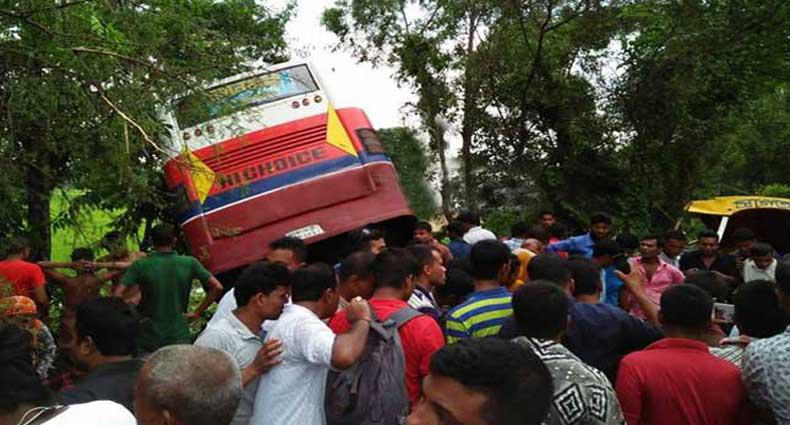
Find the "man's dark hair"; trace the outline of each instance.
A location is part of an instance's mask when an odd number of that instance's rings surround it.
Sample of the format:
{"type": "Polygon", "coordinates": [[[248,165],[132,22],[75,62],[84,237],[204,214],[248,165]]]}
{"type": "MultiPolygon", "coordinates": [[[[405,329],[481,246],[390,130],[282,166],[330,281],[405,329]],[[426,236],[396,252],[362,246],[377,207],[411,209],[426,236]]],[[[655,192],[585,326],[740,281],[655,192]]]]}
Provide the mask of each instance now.
{"type": "Polygon", "coordinates": [[[479,215],[471,211],[463,211],[458,215],[456,219],[462,223],[474,226],[480,226],[480,219],[479,215]]]}
{"type": "Polygon", "coordinates": [[[471,275],[471,273],[466,266],[468,258],[460,260],[456,259],[452,260],[447,266],[446,277],[446,284],[436,288],[437,294],[441,297],[454,297],[456,301],[461,302],[470,294],[474,292],[474,280],[471,275]]]}
{"type": "Polygon", "coordinates": [[[642,236],[641,236],[639,240],[640,242],[650,240],[655,240],[658,245],[660,246],[661,237],[656,234],[647,234],[642,236]]]}
{"type": "Polygon", "coordinates": [[[8,244],[6,250],[6,255],[12,255],[21,254],[25,250],[31,247],[31,244],[29,239],[25,237],[17,237],[10,240],[8,244]]]}
{"type": "Polygon", "coordinates": [[[583,295],[593,295],[602,290],[600,270],[598,266],[591,261],[585,258],[571,258],[566,263],[571,272],[574,282],[574,296],[583,295]]]}
{"type": "Polygon", "coordinates": [[[95,257],[93,251],[89,248],[83,247],[81,248],[76,248],[72,251],[71,256],[71,261],[93,261],[95,257]]]}
{"type": "Polygon", "coordinates": [[[786,296],[790,297],[790,261],[784,260],[777,264],[775,275],[776,282],[777,286],[784,294],[786,296]]]}
{"type": "Polygon", "coordinates": [[[662,294],[660,302],[660,311],[662,323],[666,326],[671,326],[683,329],[698,331],[704,331],[710,324],[713,305],[713,300],[710,294],[696,286],[688,284],[681,284],[671,286],[662,294]]]}
{"type": "Polygon", "coordinates": [[[426,221],[418,221],[415,225],[415,231],[418,230],[424,230],[430,233],[434,232],[433,231],[431,224],[426,221]]]}
{"type": "Polygon", "coordinates": [[[462,223],[458,221],[453,221],[448,224],[447,229],[448,235],[452,238],[456,238],[454,239],[461,238],[465,234],[465,230],[462,223]]]}
{"type": "Polygon", "coordinates": [[[567,229],[565,225],[559,222],[555,222],[548,227],[547,231],[550,237],[560,239],[565,239],[567,233],[567,229]]]}
{"type": "Polygon", "coordinates": [[[520,221],[513,224],[510,229],[510,233],[511,237],[516,238],[525,238],[530,230],[530,225],[522,221],[520,221]]]}
{"type": "Polygon", "coordinates": [[[593,214],[590,218],[590,225],[599,224],[597,223],[602,223],[610,225],[612,224],[612,220],[611,216],[605,213],[601,212],[598,212],[593,214]]]}
{"type": "Polygon", "coordinates": [[[614,238],[623,251],[630,252],[634,251],[639,248],[639,244],[640,240],[637,236],[629,233],[621,233],[614,238]]]}
{"type": "Polygon", "coordinates": [[[520,334],[529,337],[545,339],[552,339],[564,332],[568,324],[569,301],[568,297],[554,282],[538,280],[523,286],[514,293],[512,299],[513,311],[520,334]]]}
{"type": "Polygon", "coordinates": [[[774,250],[770,244],[762,242],[757,242],[752,245],[750,252],[751,257],[759,257],[770,256],[773,254],[774,250]]]}
{"type": "Polygon", "coordinates": [[[84,302],[77,307],[76,320],[76,333],[78,341],[90,337],[99,352],[104,356],[123,356],[136,354],[140,319],[131,307],[119,298],[99,298],[84,302]]]}
{"type": "Polygon", "coordinates": [[[713,230],[709,229],[705,229],[701,231],[700,231],[698,235],[698,239],[709,238],[714,238],[718,241],[719,237],[717,232],[713,230]]]}
{"type": "Polygon", "coordinates": [[[494,425],[540,425],[549,411],[554,391],[552,378],[549,371],[541,359],[530,350],[517,344],[502,339],[473,339],[469,338],[443,348],[433,354],[430,364],[430,374],[452,379],[471,391],[484,394],[488,399],[479,411],[487,423],[494,425]]]}
{"type": "Polygon", "coordinates": [[[28,332],[15,325],[0,322],[0,378],[0,414],[10,414],[16,411],[21,405],[48,406],[51,400],[51,395],[41,381],[33,365],[31,346],[33,336],[28,332]]]}
{"type": "Polygon", "coordinates": [[[176,230],[174,226],[168,223],[163,223],[153,227],[151,230],[151,240],[154,247],[163,247],[172,246],[176,237],[176,230]]]}
{"type": "Polygon", "coordinates": [[[318,301],[326,291],[330,289],[335,290],[337,285],[335,275],[333,269],[325,263],[315,263],[299,269],[292,273],[291,284],[292,299],[293,303],[305,301],[318,301]]]}
{"type": "Polygon", "coordinates": [[[473,278],[480,280],[490,280],[497,279],[500,269],[509,262],[511,252],[505,244],[497,240],[483,240],[473,245],[469,256],[473,278]]]}
{"type": "Polygon", "coordinates": [[[341,281],[345,281],[354,276],[356,276],[361,279],[367,279],[372,274],[372,265],[376,257],[374,254],[366,250],[364,251],[358,251],[353,253],[348,256],[341,262],[338,273],[341,281]]]}
{"type": "Polygon", "coordinates": [[[623,253],[623,251],[619,244],[615,240],[611,239],[603,239],[595,242],[593,248],[593,252],[592,257],[596,258],[608,255],[609,256],[614,257],[623,253]]]}
{"type": "Polygon", "coordinates": [[[290,272],[284,265],[277,263],[272,263],[261,262],[248,266],[242,273],[236,283],[234,294],[238,306],[244,306],[248,304],[250,299],[258,293],[262,293],[267,296],[273,292],[278,286],[290,287],[290,272]]]}
{"type": "Polygon", "coordinates": [[[529,276],[530,281],[537,280],[544,280],[553,282],[557,285],[566,285],[572,276],[565,260],[555,254],[541,254],[531,259],[527,267],[527,271],[529,276]]]}
{"type": "Polygon", "coordinates": [[[685,233],[680,230],[670,230],[665,233],[661,242],[662,244],[669,240],[675,240],[680,241],[685,243],[687,240],[685,233]]]}
{"type": "Polygon", "coordinates": [[[416,260],[419,272],[421,273],[424,267],[432,264],[434,260],[433,253],[436,249],[436,248],[422,244],[423,245],[411,245],[406,248],[412,255],[416,260]]]}
{"type": "Polygon", "coordinates": [[[789,319],[787,314],[782,308],[776,295],[772,282],[764,280],[756,280],[745,283],[739,287],[734,296],[735,321],[741,334],[756,338],[767,338],[779,334],[787,328],[789,319]]]}
{"type": "Polygon", "coordinates": [[[535,225],[530,228],[528,232],[524,235],[524,239],[531,239],[529,238],[540,240],[543,244],[548,243],[549,237],[549,233],[543,226],[539,225],[535,225]]]}
{"type": "Polygon", "coordinates": [[[729,296],[729,288],[726,282],[725,282],[714,273],[712,271],[698,270],[693,272],[689,272],[685,278],[684,283],[696,286],[703,290],[713,297],[716,300],[723,301],[729,296]]]}
{"type": "Polygon", "coordinates": [[[399,248],[390,248],[383,251],[377,255],[371,266],[376,289],[386,287],[398,289],[403,288],[409,276],[418,276],[420,269],[417,260],[407,249],[399,248]]]}
{"type": "Polygon", "coordinates": [[[544,209],[542,211],[541,209],[537,216],[539,220],[540,219],[545,215],[548,215],[555,216],[554,212],[550,210],[544,209]]]}
{"type": "Polygon", "coordinates": [[[303,263],[307,260],[308,250],[303,240],[295,237],[288,237],[286,236],[271,242],[268,246],[269,250],[286,250],[291,251],[298,262],[303,263]]]}
{"type": "Polygon", "coordinates": [[[734,230],[732,234],[732,240],[736,243],[749,241],[757,239],[754,232],[748,228],[741,227],[734,230]]]}

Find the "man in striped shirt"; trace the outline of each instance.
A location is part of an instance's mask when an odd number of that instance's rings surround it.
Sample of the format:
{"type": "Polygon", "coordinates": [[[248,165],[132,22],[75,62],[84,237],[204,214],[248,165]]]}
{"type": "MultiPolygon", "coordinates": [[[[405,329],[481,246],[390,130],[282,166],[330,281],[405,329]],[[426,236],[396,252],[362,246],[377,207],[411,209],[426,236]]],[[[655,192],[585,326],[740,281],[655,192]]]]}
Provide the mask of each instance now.
{"type": "Polygon", "coordinates": [[[505,244],[497,240],[484,240],[473,245],[469,257],[471,264],[475,290],[465,302],[452,309],[448,314],[446,326],[446,336],[448,345],[465,338],[479,338],[497,335],[505,320],[512,315],[511,296],[510,292],[499,283],[509,274],[510,263],[509,259],[510,251],[505,244]]]}

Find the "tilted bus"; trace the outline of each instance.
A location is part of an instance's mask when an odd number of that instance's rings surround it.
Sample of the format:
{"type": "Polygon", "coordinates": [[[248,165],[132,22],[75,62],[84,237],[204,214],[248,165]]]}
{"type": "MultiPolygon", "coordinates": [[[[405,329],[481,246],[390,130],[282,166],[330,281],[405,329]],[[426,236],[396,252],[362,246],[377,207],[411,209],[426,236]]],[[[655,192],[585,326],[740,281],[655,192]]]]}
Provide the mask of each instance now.
{"type": "Polygon", "coordinates": [[[314,258],[330,260],[341,252],[342,234],[369,224],[377,224],[391,237],[407,234],[415,219],[399,185],[397,173],[364,112],[357,108],[335,109],[310,63],[283,64],[229,78],[174,100],[165,120],[171,129],[171,142],[180,149],[165,165],[167,186],[178,195],[177,218],[191,251],[215,274],[235,270],[264,258],[268,242],[286,235],[302,238],[308,245],[314,258]]]}

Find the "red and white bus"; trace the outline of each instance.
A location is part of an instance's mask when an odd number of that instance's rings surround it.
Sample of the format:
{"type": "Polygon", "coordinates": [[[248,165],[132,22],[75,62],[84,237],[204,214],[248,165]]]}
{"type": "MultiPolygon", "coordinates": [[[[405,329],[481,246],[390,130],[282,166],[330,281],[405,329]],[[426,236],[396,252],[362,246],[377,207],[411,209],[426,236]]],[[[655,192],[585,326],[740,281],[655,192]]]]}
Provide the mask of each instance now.
{"type": "Polygon", "coordinates": [[[165,120],[171,129],[171,141],[180,151],[168,161],[165,168],[167,184],[178,196],[178,220],[191,250],[213,273],[232,271],[263,258],[268,242],[286,235],[302,238],[310,246],[312,255],[325,259],[339,249],[339,235],[372,223],[385,229],[394,227],[408,231],[415,220],[399,185],[397,173],[364,112],[358,108],[335,109],[310,63],[285,63],[229,78],[174,100],[165,120]]]}

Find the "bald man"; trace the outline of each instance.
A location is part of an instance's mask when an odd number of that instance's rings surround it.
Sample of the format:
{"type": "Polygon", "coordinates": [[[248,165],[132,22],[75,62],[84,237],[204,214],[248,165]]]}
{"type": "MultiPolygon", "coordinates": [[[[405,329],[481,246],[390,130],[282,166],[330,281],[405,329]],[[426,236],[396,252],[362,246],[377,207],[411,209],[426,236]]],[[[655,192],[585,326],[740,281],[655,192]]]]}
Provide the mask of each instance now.
{"type": "Polygon", "coordinates": [[[234,417],[242,393],[240,372],[234,360],[226,353],[217,349],[187,345],[171,345],[158,350],[146,361],[138,377],[135,402],[135,414],[139,425],[229,425],[234,417]]]}

